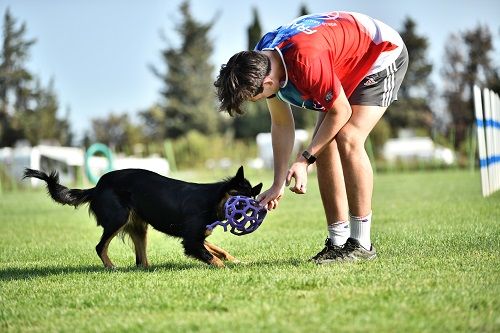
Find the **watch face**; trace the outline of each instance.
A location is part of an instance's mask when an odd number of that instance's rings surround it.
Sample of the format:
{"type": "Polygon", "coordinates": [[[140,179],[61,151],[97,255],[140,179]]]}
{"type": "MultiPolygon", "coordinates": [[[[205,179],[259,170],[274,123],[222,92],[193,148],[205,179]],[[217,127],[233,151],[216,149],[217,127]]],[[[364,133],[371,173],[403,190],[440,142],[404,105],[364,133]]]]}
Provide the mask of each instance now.
{"type": "Polygon", "coordinates": [[[316,157],[312,155],[307,151],[304,151],[302,154],[303,157],[307,160],[308,164],[311,164],[315,162],[316,161],[316,157]]]}

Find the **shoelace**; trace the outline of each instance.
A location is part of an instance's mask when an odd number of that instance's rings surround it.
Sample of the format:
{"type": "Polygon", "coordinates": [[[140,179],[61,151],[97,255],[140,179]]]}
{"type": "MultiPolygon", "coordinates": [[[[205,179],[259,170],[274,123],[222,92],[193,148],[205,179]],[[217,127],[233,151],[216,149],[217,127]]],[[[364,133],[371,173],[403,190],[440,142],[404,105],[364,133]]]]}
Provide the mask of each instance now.
{"type": "Polygon", "coordinates": [[[345,243],[344,248],[346,252],[350,252],[356,249],[357,246],[351,242],[346,242],[346,245],[345,243]]]}
{"type": "Polygon", "coordinates": [[[328,237],[325,242],[325,248],[312,259],[316,260],[324,256],[330,258],[334,258],[339,256],[343,257],[342,248],[341,246],[333,245],[328,237]]]}
{"type": "Polygon", "coordinates": [[[329,250],[332,246],[329,238],[326,238],[325,243],[325,247],[317,254],[311,259],[315,260],[318,259],[320,257],[329,251],[329,250]]]}
{"type": "Polygon", "coordinates": [[[343,247],[332,245],[329,250],[326,254],[325,258],[331,258],[331,259],[339,257],[344,257],[343,251],[343,247]]]}

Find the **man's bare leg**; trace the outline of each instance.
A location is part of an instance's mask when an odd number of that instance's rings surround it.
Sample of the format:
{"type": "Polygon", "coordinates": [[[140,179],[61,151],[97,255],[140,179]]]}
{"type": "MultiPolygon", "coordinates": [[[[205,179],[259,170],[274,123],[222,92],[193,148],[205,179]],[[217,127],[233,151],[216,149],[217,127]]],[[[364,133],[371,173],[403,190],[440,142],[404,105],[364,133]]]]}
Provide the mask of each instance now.
{"type": "Polygon", "coordinates": [[[354,105],[352,108],[353,112],[351,118],[348,122],[340,131],[336,137],[337,144],[341,158],[345,184],[350,213],[351,231],[351,237],[358,239],[363,247],[370,249],[371,243],[370,237],[373,185],[373,170],[367,153],[365,149],[365,141],[371,131],[383,115],[387,107],[367,106],[354,105]]]}

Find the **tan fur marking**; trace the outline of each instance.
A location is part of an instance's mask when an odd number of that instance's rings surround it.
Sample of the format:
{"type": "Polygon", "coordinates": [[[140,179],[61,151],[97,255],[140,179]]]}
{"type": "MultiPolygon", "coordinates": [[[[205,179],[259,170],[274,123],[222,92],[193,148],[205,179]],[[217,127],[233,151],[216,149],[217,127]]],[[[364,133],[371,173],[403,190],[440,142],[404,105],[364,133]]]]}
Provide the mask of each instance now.
{"type": "Polygon", "coordinates": [[[103,263],[106,268],[114,268],[114,266],[108,256],[108,248],[109,244],[114,237],[120,232],[122,228],[121,228],[113,234],[107,239],[105,243],[102,251],[99,255],[103,263]]]}
{"type": "Polygon", "coordinates": [[[138,266],[149,267],[149,263],[147,257],[146,248],[147,250],[147,234],[148,224],[144,221],[133,211],[131,211],[127,223],[123,228],[123,232],[128,234],[132,240],[134,244],[136,257],[136,263],[138,263],[138,266]]]}
{"type": "Polygon", "coordinates": [[[217,258],[222,259],[219,255],[219,254],[215,252],[205,245],[205,247],[207,250],[208,251],[214,256],[219,257],[217,258]]]}
{"type": "Polygon", "coordinates": [[[217,257],[224,260],[227,260],[234,263],[239,263],[240,261],[223,249],[217,246],[206,241],[205,240],[204,244],[208,251],[217,257]]]}
{"type": "Polygon", "coordinates": [[[208,262],[212,265],[216,267],[223,268],[221,267],[225,267],[224,263],[218,258],[216,256],[212,256],[214,257],[208,262]]]}
{"type": "Polygon", "coordinates": [[[231,196],[231,194],[227,193],[226,192],[224,196],[221,200],[218,205],[218,211],[217,209],[218,218],[220,219],[224,219],[225,215],[224,206],[227,201],[231,196]]]}

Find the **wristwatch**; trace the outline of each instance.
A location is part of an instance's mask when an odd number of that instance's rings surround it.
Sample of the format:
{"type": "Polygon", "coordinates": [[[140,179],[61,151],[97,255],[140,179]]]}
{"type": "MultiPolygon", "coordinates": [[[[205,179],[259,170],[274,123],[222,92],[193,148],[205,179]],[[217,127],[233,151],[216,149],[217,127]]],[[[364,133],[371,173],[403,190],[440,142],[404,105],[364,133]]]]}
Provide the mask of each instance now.
{"type": "Polygon", "coordinates": [[[316,159],[317,159],[314,155],[310,154],[306,149],[302,154],[302,156],[306,159],[308,164],[312,164],[315,163],[316,159]]]}

